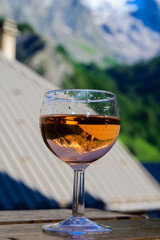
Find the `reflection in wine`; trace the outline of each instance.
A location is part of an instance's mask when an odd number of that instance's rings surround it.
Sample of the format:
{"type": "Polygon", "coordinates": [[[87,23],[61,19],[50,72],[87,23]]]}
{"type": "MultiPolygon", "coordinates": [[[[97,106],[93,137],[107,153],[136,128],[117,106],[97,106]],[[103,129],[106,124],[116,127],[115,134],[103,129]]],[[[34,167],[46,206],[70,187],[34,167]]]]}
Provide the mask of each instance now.
{"type": "Polygon", "coordinates": [[[106,154],[116,141],[119,132],[120,126],[120,119],[115,117],[97,116],[90,116],[86,117],[86,115],[47,115],[45,116],[41,116],[40,121],[40,126],[43,139],[48,148],[57,156],[62,160],[71,165],[74,163],[78,164],[83,163],[88,164],[100,158],[105,154],[106,154]]]}

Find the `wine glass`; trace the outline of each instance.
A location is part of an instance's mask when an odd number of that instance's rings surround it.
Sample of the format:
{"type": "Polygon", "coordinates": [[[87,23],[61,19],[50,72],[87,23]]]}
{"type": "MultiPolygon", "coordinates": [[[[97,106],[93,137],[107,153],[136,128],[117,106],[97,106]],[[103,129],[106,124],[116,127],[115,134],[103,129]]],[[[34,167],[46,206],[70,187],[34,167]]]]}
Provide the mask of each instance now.
{"type": "Polygon", "coordinates": [[[73,202],[72,211],[72,215],[70,218],[59,223],[50,224],[43,226],[43,231],[50,233],[75,235],[84,235],[111,232],[111,227],[99,225],[91,221],[84,216],[84,173],[86,168],[93,162],[99,159],[107,153],[114,144],[118,136],[120,127],[119,109],[116,95],[110,92],[99,90],[77,89],[62,89],[58,90],[52,90],[46,93],[43,101],[40,116],[40,126],[42,137],[48,149],[60,159],[68,164],[74,171],[73,202]]]}

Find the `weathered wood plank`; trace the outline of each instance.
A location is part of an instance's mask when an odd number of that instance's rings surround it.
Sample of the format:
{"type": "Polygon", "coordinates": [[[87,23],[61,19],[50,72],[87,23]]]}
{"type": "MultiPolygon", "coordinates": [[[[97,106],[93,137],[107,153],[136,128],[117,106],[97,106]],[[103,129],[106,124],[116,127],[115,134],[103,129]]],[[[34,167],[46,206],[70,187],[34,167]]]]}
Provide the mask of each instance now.
{"type": "MultiPolygon", "coordinates": [[[[111,220],[105,221],[98,221],[98,223],[102,224],[109,225],[113,228],[113,232],[102,235],[97,235],[85,237],[79,237],[81,238],[76,237],[76,239],[92,239],[99,240],[110,239],[117,240],[117,239],[144,240],[144,239],[149,240],[160,239],[160,219],[151,220],[147,219],[143,219],[139,220],[130,220],[114,221],[116,220],[109,221],[111,220]]],[[[0,228],[0,239],[3,240],[32,240],[30,239],[37,240],[60,239],[75,239],[75,236],[74,238],[70,236],[66,237],[49,236],[42,232],[41,228],[43,224],[39,224],[25,224],[5,225],[1,225],[0,228]]]]}
{"type": "MultiPolygon", "coordinates": [[[[39,223],[52,222],[59,221],[63,219],[65,219],[71,216],[71,210],[67,209],[60,209],[56,210],[36,210],[16,211],[0,211],[0,225],[9,224],[16,224],[35,223],[39,223]]],[[[106,220],[129,219],[140,219],[144,218],[144,216],[138,215],[125,214],[113,212],[109,212],[100,210],[92,209],[86,209],[85,215],[89,218],[93,220],[106,220]]]]}

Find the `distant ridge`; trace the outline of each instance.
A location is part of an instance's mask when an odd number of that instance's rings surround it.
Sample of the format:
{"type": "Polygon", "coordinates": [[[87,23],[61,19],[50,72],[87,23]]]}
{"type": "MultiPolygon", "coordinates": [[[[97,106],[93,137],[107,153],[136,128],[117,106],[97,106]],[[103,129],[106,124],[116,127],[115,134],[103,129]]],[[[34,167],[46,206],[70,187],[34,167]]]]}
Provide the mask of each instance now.
{"type": "Polygon", "coordinates": [[[56,1],[52,0],[48,1],[42,1],[39,6],[39,0],[29,1],[14,0],[14,5],[12,0],[1,0],[0,15],[11,17],[17,21],[26,21],[32,24],[37,31],[38,32],[49,37],[54,42],[60,43],[65,45],[70,53],[75,59],[80,61],[101,62],[105,55],[126,63],[132,63],[141,60],[146,60],[160,54],[160,34],[159,21],[160,17],[159,12],[159,5],[153,0],[140,0],[141,5],[140,9],[137,1],[132,2],[137,8],[137,10],[133,12],[129,7],[131,3],[123,1],[123,8],[117,7],[109,1],[101,1],[102,6],[95,10],[94,11],[87,6],[79,0],[70,0],[66,1],[62,0],[56,1]],[[88,48],[95,50],[90,52],[84,51],[88,48]]]}

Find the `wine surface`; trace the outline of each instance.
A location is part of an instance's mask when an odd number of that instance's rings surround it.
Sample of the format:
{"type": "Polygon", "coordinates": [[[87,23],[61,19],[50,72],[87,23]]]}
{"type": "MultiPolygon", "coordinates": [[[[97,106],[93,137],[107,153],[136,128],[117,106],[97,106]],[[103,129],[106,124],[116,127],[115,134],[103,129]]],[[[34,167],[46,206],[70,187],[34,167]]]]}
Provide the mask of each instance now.
{"type": "Polygon", "coordinates": [[[91,116],[87,117],[86,115],[46,115],[40,117],[40,123],[41,133],[44,141],[48,148],[59,158],[69,164],[80,163],[84,163],[88,164],[100,158],[109,151],[115,142],[118,136],[120,127],[120,120],[119,118],[99,116],[91,116]]]}

